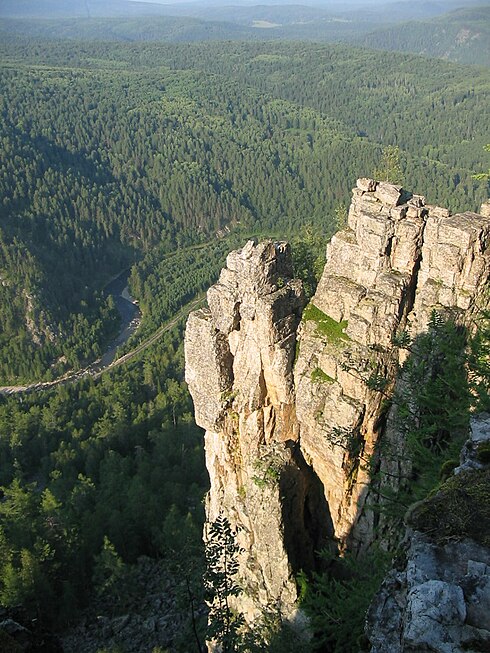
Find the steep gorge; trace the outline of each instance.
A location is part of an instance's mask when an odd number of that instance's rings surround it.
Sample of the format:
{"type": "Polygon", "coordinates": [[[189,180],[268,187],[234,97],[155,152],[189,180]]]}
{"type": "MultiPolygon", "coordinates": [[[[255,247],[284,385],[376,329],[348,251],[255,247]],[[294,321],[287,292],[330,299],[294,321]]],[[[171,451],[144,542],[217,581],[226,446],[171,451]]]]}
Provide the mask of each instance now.
{"type": "Polygon", "coordinates": [[[211,482],[206,508],[209,523],[222,513],[229,519],[241,547],[240,570],[244,591],[239,608],[250,622],[265,608],[275,608],[291,620],[296,614],[296,571],[315,568],[315,552],[328,544],[358,550],[383,534],[383,522],[367,501],[371,491],[366,463],[369,458],[390,478],[395,488],[411,463],[402,456],[404,443],[396,418],[396,408],[387,401],[398,381],[399,366],[408,356],[401,333],[413,339],[426,330],[433,309],[469,326],[483,302],[490,269],[490,211],[487,203],[478,214],[468,212],[452,216],[448,210],[426,204],[425,199],[390,184],[361,178],[353,192],[347,227],[334,236],[328,246],[325,268],[314,297],[306,308],[301,282],[294,280],[289,246],[285,243],[247,243],[241,250],[231,253],[218,281],[208,292],[208,307],[190,314],[185,338],[186,378],[194,401],[196,422],[205,429],[206,462],[211,482]],[[378,443],[388,441],[401,452],[395,460],[377,454],[378,443]]]}

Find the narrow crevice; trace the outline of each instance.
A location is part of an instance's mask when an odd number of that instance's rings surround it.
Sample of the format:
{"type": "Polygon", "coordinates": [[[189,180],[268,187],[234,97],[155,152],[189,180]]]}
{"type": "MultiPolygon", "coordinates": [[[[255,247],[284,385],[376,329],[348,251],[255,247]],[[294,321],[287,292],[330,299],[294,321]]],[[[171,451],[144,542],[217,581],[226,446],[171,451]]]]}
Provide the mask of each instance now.
{"type": "Polygon", "coordinates": [[[426,226],[426,221],[424,221],[420,235],[420,242],[418,250],[418,254],[414,264],[403,308],[403,312],[405,319],[408,317],[414,306],[416,293],[418,288],[418,279],[423,257],[424,238],[426,226]]]}
{"type": "Polygon", "coordinates": [[[309,572],[321,570],[322,561],[318,553],[327,548],[336,550],[333,524],[323,485],[313,468],[307,464],[297,443],[291,443],[292,464],[287,465],[281,474],[280,485],[281,496],[284,497],[282,504],[282,513],[284,528],[284,543],[294,575],[302,571],[309,572]]]}

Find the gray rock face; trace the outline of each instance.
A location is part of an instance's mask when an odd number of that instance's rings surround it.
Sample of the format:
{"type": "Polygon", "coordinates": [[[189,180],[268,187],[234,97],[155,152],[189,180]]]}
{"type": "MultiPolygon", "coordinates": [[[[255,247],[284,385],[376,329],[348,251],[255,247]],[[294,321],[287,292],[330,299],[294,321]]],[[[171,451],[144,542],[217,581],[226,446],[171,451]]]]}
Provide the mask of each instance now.
{"type": "Polygon", "coordinates": [[[471,421],[470,433],[470,437],[465,444],[461,453],[460,466],[455,469],[455,473],[459,473],[463,471],[470,470],[482,469],[486,466],[478,460],[478,449],[479,445],[486,442],[490,442],[490,414],[486,413],[482,413],[471,421]]]}
{"type": "Polygon", "coordinates": [[[490,550],[470,540],[437,545],[426,536],[416,532],[409,532],[405,545],[407,561],[403,571],[394,571],[389,574],[369,610],[366,631],[372,647],[370,653],[413,653],[417,651],[434,651],[442,653],[460,653],[464,650],[488,650],[484,648],[467,649],[464,643],[473,642],[474,647],[490,641],[490,566],[490,550]]]}
{"type": "MultiPolygon", "coordinates": [[[[402,570],[390,572],[373,602],[368,613],[366,631],[372,647],[370,653],[412,653],[416,651],[431,651],[443,653],[461,653],[465,651],[488,651],[490,642],[490,549],[470,539],[459,541],[436,541],[437,533],[432,536],[408,529],[404,545],[407,560],[402,570]]],[[[466,443],[462,457],[464,471],[474,470],[473,479],[483,465],[476,468],[468,465],[472,457],[473,443],[490,442],[490,415],[482,414],[471,420],[472,438],[466,443]]],[[[460,473],[461,467],[454,472],[460,473]]]]}
{"type": "Polygon", "coordinates": [[[461,587],[438,580],[431,580],[413,588],[409,593],[407,599],[406,622],[403,634],[406,645],[410,647],[451,653],[458,642],[458,631],[460,631],[466,616],[466,609],[463,592],[461,587]]]}

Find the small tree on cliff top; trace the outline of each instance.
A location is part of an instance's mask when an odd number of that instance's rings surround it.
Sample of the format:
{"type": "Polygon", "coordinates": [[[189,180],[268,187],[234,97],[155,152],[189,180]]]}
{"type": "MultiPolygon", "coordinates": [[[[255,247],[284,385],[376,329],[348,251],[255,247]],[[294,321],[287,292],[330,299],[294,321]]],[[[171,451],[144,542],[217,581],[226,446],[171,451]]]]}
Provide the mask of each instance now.
{"type": "Polygon", "coordinates": [[[378,167],[374,169],[373,176],[375,179],[401,185],[403,182],[403,175],[400,163],[400,150],[398,146],[389,145],[383,148],[382,152],[382,156],[378,167]]]}
{"type": "MultiPolygon", "coordinates": [[[[473,178],[478,180],[489,181],[490,179],[490,167],[487,172],[479,173],[472,175],[473,178]]],[[[487,152],[490,152],[490,144],[486,144],[484,148],[487,152]]]]}

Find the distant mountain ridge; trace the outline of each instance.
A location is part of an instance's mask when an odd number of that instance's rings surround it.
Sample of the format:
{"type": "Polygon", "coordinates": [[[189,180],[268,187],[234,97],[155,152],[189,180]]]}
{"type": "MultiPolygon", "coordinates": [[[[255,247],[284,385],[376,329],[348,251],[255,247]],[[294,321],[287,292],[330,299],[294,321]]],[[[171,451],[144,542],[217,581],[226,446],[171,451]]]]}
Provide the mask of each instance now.
{"type": "Polygon", "coordinates": [[[471,6],[472,0],[418,1],[412,3],[407,0],[378,4],[365,0],[342,5],[335,3],[300,4],[287,2],[254,4],[236,0],[230,6],[219,0],[165,4],[124,0],[41,0],[37,3],[27,0],[4,0],[0,6],[0,33],[5,40],[14,34],[22,34],[30,38],[112,41],[158,41],[185,42],[229,40],[242,41],[298,40],[324,42],[346,42],[381,50],[408,52],[469,64],[490,65],[490,5],[471,6]]]}
{"type": "Polygon", "coordinates": [[[381,28],[359,39],[358,44],[368,47],[393,51],[407,52],[445,59],[461,63],[485,65],[490,65],[490,5],[457,10],[445,15],[430,20],[405,23],[394,26],[381,28]]]}

